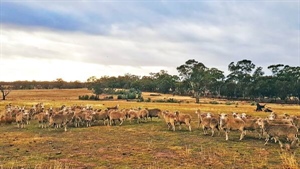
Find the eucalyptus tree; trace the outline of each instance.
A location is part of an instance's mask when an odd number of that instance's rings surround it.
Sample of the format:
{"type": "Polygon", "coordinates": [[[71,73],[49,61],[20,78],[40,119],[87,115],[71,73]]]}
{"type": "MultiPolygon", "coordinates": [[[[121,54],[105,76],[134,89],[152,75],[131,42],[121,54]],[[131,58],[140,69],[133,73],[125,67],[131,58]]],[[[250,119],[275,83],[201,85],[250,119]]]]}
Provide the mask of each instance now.
{"type": "Polygon", "coordinates": [[[232,83],[235,84],[235,89],[234,93],[235,97],[241,96],[245,97],[249,92],[250,85],[251,79],[251,73],[254,68],[255,68],[255,64],[252,63],[252,61],[244,59],[244,60],[239,61],[235,64],[236,63],[232,62],[228,65],[228,69],[231,73],[227,76],[227,81],[232,83]]]}
{"type": "Polygon", "coordinates": [[[224,72],[216,68],[211,68],[207,70],[208,78],[208,83],[209,83],[208,87],[210,92],[215,95],[220,96],[221,96],[221,88],[224,84],[225,80],[224,72]]]}
{"type": "Polygon", "coordinates": [[[300,77],[300,67],[294,67],[287,65],[285,65],[282,69],[278,71],[277,76],[277,83],[275,84],[280,83],[278,84],[279,90],[279,97],[282,99],[286,98],[290,96],[295,96],[299,97],[300,95],[299,89],[300,83],[299,85],[300,77]]]}
{"type": "Polygon", "coordinates": [[[204,91],[208,90],[209,76],[208,72],[209,68],[207,68],[204,64],[193,59],[191,59],[184,62],[186,63],[176,68],[179,73],[180,80],[184,83],[188,85],[188,89],[191,90],[196,100],[196,103],[199,103],[200,99],[200,94],[206,92],[204,91]]]}
{"type": "Polygon", "coordinates": [[[168,74],[168,72],[164,70],[159,71],[161,72],[155,73],[151,73],[149,74],[153,77],[157,92],[164,93],[169,93],[175,91],[175,87],[177,80],[178,82],[179,77],[175,75],[172,75],[168,74]]]}
{"type": "Polygon", "coordinates": [[[263,94],[265,90],[266,92],[266,88],[262,87],[265,83],[267,79],[265,75],[264,77],[265,72],[261,69],[264,69],[261,67],[257,67],[254,72],[253,72],[251,81],[251,85],[249,89],[250,90],[249,95],[251,97],[260,97],[264,96],[263,94]]]}

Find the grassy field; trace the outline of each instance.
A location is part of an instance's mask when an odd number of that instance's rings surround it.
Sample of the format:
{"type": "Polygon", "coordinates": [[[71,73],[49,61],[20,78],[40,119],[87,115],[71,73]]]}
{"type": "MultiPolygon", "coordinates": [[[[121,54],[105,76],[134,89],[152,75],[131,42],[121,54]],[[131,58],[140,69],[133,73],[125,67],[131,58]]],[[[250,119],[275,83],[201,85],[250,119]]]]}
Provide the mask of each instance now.
{"type": "MultiPolygon", "coordinates": [[[[169,168],[230,168],[235,169],[256,168],[299,168],[300,154],[300,148],[293,149],[291,153],[280,149],[279,145],[272,142],[265,147],[263,139],[259,140],[255,133],[247,133],[243,141],[239,141],[239,132],[230,132],[229,141],[225,141],[225,136],[222,132],[214,137],[203,135],[203,131],[197,128],[197,123],[195,110],[199,108],[203,111],[217,113],[244,112],[254,116],[267,117],[267,113],[254,111],[255,107],[249,102],[230,102],[223,100],[202,99],[200,104],[195,104],[194,99],[187,97],[178,97],[174,98],[185,102],[179,103],[162,103],[144,102],[140,103],[123,101],[78,101],[78,95],[92,94],[90,90],[82,89],[75,90],[28,90],[12,91],[8,96],[6,101],[0,101],[0,112],[4,110],[4,106],[8,104],[31,106],[40,102],[44,103],[47,109],[51,106],[58,107],[64,104],[68,106],[75,105],[91,105],[95,108],[104,108],[118,104],[123,108],[159,108],[163,110],[178,110],[192,115],[192,133],[184,127],[174,132],[168,131],[166,125],[161,118],[139,124],[130,124],[126,121],[122,126],[110,126],[96,125],[89,128],[71,128],[66,132],[61,129],[48,128],[44,129],[38,128],[38,124],[34,121],[24,129],[18,129],[15,124],[0,126],[0,168],[108,168],[127,168],[146,168],[150,169],[169,168]],[[220,104],[209,104],[213,101],[220,104]]],[[[300,115],[300,106],[294,105],[280,105],[268,104],[267,106],[279,114],[287,113],[300,115]]],[[[159,99],[165,99],[174,97],[170,95],[152,96],[148,93],[143,93],[144,98],[159,99]]]]}

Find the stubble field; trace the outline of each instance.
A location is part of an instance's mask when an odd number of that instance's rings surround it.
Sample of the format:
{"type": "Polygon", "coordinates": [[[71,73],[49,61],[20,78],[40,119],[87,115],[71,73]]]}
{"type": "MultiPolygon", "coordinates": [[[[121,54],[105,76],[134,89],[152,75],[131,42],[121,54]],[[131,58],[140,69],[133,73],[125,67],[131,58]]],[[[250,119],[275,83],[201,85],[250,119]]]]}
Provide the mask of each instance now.
{"type": "MultiPolygon", "coordinates": [[[[151,169],[166,168],[242,168],[299,168],[300,154],[300,148],[294,149],[289,152],[280,149],[279,145],[271,142],[265,147],[263,139],[258,139],[258,134],[248,132],[243,141],[239,141],[239,132],[229,132],[229,141],[225,141],[225,136],[223,132],[212,137],[208,135],[203,135],[203,131],[197,128],[197,118],[195,112],[198,108],[205,112],[220,113],[243,112],[254,116],[267,117],[267,113],[254,111],[255,107],[248,102],[232,102],[221,100],[214,100],[217,104],[210,104],[210,99],[202,99],[200,104],[195,104],[193,98],[176,96],[176,99],[185,101],[181,103],[130,102],[117,100],[109,101],[78,101],[78,95],[93,94],[88,89],[77,89],[75,90],[28,90],[12,91],[8,96],[6,101],[0,101],[0,113],[3,113],[5,105],[9,104],[29,107],[40,102],[45,104],[46,109],[51,106],[58,107],[64,104],[68,106],[76,105],[88,105],[102,109],[120,104],[120,108],[159,108],[163,110],[178,111],[192,115],[192,132],[189,132],[185,126],[181,130],[169,131],[163,119],[157,119],[139,124],[126,122],[121,126],[106,126],[98,124],[88,128],[84,127],[78,128],[70,127],[66,133],[61,129],[48,128],[44,129],[38,128],[38,123],[34,121],[24,129],[17,128],[16,124],[6,125],[1,123],[0,130],[0,168],[123,168],[147,168],[151,169]]],[[[267,106],[279,114],[287,113],[293,115],[300,115],[300,105],[282,105],[268,104],[267,106]]],[[[151,100],[169,98],[174,96],[166,95],[152,97],[147,93],[143,93],[144,98],[151,97],[151,100]]]]}

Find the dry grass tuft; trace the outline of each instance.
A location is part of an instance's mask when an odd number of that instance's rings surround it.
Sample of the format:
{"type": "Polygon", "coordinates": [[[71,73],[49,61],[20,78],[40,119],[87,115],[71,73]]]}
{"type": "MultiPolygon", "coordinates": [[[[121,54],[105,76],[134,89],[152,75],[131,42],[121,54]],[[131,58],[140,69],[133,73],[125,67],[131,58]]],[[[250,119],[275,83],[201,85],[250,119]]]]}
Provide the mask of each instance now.
{"type": "Polygon", "coordinates": [[[281,153],[280,154],[280,159],[281,157],[282,164],[281,164],[283,169],[299,169],[299,166],[298,161],[300,160],[297,160],[295,154],[292,154],[288,152],[283,152],[281,153]]]}

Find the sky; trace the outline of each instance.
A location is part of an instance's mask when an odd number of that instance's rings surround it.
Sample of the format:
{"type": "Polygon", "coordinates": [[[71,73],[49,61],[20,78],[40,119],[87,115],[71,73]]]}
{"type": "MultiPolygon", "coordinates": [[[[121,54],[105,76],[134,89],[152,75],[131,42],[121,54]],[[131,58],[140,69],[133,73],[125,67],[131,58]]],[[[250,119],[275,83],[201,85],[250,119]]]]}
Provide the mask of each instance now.
{"type": "Polygon", "coordinates": [[[1,28],[0,36],[1,41],[0,60],[0,81],[32,80],[41,81],[51,81],[61,78],[66,81],[73,81],[78,80],[84,82],[93,75],[99,78],[103,76],[118,76],[128,73],[141,76],[147,75],[164,70],[173,75],[178,74],[177,68],[191,58],[210,68],[218,68],[228,75],[228,65],[232,62],[237,62],[244,59],[251,60],[257,67],[262,66],[265,73],[269,73],[268,66],[274,64],[281,64],[293,66],[300,66],[300,43],[299,28],[300,4],[299,0],[188,0],[114,0],[110,1],[86,0],[1,0],[0,20],[1,28]]]}

